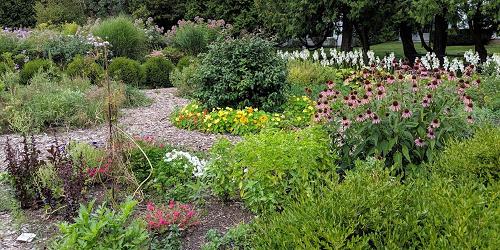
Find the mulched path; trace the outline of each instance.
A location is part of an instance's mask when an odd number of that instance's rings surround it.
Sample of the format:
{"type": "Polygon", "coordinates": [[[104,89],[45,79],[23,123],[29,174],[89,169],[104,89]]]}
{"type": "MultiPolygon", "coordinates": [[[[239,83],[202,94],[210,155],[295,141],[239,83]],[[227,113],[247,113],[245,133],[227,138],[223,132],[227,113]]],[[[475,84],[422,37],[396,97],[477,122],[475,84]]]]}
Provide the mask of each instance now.
{"type": "MultiPolygon", "coordinates": [[[[241,137],[226,135],[219,135],[207,134],[196,131],[189,131],[177,128],[170,123],[169,116],[174,110],[187,104],[189,100],[175,96],[175,88],[167,88],[163,89],[144,90],[145,94],[153,100],[152,106],[124,109],[119,120],[119,126],[128,133],[135,136],[151,136],[156,139],[179,147],[202,151],[207,151],[219,137],[225,137],[234,142],[239,141],[241,137]]],[[[248,222],[253,216],[238,203],[224,203],[211,197],[204,208],[206,215],[202,218],[202,222],[198,229],[192,231],[185,237],[183,249],[199,249],[203,243],[205,234],[210,228],[215,228],[224,233],[229,228],[241,222],[248,222]]],[[[0,249],[39,249],[41,237],[43,242],[44,232],[37,231],[38,226],[47,222],[37,220],[36,216],[30,216],[31,212],[26,211],[27,222],[17,227],[11,214],[0,211],[0,249]],[[21,243],[14,241],[20,233],[26,231],[37,232],[37,237],[33,243],[21,243]]],[[[99,145],[105,145],[108,134],[105,125],[93,128],[72,130],[57,129],[57,140],[64,142],[72,141],[87,142],[93,142],[99,145]]],[[[19,135],[12,134],[10,135],[0,135],[0,171],[5,170],[6,165],[5,161],[4,148],[7,136],[16,144],[22,139],[19,135]]],[[[43,153],[55,138],[53,134],[43,133],[34,136],[40,148],[43,153]]]]}

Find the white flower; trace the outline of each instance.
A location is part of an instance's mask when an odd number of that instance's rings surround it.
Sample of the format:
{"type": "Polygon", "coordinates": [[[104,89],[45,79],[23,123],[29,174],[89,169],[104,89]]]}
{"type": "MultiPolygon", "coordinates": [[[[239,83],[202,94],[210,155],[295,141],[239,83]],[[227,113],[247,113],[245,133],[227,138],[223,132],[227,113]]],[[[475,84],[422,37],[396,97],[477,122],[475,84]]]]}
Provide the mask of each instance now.
{"type": "MultiPolygon", "coordinates": [[[[193,172],[193,176],[198,177],[199,177],[203,176],[207,162],[204,160],[202,160],[195,156],[187,152],[176,150],[175,149],[170,152],[167,152],[164,158],[165,162],[171,162],[177,159],[185,159],[191,164],[194,166],[193,172]]],[[[187,168],[191,166],[187,165],[184,167],[187,168]]]]}

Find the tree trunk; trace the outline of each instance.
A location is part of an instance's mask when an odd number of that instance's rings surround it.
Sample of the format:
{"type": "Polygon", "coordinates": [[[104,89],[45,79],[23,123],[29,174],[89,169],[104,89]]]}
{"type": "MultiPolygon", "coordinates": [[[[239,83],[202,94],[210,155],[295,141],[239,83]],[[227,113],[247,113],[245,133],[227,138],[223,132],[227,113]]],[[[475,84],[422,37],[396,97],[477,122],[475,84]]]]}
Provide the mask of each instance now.
{"type": "Polygon", "coordinates": [[[360,24],[355,26],[356,30],[359,35],[362,46],[363,58],[365,62],[368,62],[367,52],[370,50],[369,38],[368,29],[362,24],[360,24]]]}
{"type": "Polygon", "coordinates": [[[422,29],[419,29],[418,32],[421,42],[422,47],[428,52],[433,52],[432,48],[426,43],[423,33],[422,29]]]}
{"type": "Polygon", "coordinates": [[[407,22],[402,22],[399,27],[400,31],[400,35],[403,47],[405,57],[408,59],[410,64],[413,65],[414,62],[417,56],[417,53],[413,42],[412,37],[413,30],[411,24],[407,22]]]}
{"type": "Polygon", "coordinates": [[[351,51],[352,49],[353,26],[353,25],[351,21],[347,16],[347,14],[343,14],[342,21],[342,33],[341,50],[346,51],[351,51]]]}
{"type": "Polygon", "coordinates": [[[483,31],[482,22],[482,18],[483,18],[480,12],[479,7],[478,9],[472,18],[473,19],[469,21],[469,26],[472,33],[473,41],[474,39],[475,50],[479,55],[481,62],[485,62],[487,57],[487,52],[484,41],[483,42],[482,35],[483,31]]]}
{"type": "MultiPolygon", "coordinates": [[[[443,60],[443,59],[446,53],[447,37],[447,33],[448,23],[444,14],[437,14],[435,17],[435,29],[433,39],[433,50],[436,55],[439,59],[442,64],[443,60]]],[[[443,13],[447,12],[447,8],[443,8],[443,13]]]]}

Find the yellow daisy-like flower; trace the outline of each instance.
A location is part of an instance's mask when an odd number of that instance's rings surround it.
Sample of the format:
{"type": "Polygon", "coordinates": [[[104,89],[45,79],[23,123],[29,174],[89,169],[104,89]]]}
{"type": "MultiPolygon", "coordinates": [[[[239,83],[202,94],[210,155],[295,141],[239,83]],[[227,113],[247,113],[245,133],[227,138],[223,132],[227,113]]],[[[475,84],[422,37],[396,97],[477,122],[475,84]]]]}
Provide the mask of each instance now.
{"type": "Polygon", "coordinates": [[[243,115],[240,119],[240,121],[243,125],[244,124],[248,123],[248,118],[244,116],[243,115]]]}
{"type": "Polygon", "coordinates": [[[254,111],[255,110],[251,107],[246,107],[247,112],[249,113],[253,113],[254,111]]]}

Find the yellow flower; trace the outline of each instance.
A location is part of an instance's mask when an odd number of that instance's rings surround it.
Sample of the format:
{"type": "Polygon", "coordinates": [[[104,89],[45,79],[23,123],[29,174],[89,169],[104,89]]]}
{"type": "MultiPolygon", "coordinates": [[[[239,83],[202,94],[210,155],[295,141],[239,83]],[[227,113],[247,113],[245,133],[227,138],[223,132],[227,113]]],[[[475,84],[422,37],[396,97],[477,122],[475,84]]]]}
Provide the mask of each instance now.
{"type": "Polygon", "coordinates": [[[244,116],[243,115],[240,119],[240,121],[243,125],[244,124],[248,123],[248,118],[244,116]]]}
{"type": "Polygon", "coordinates": [[[179,122],[180,120],[180,118],[178,116],[175,120],[175,121],[179,122]]]}
{"type": "Polygon", "coordinates": [[[260,117],[259,120],[261,123],[264,123],[268,121],[268,119],[267,115],[264,115],[260,117]]]}
{"type": "Polygon", "coordinates": [[[214,119],[214,124],[216,124],[220,122],[220,119],[216,119],[215,121],[214,119]]]}
{"type": "Polygon", "coordinates": [[[237,115],[242,115],[245,113],[241,110],[238,110],[237,113],[237,115]]]}
{"type": "Polygon", "coordinates": [[[254,111],[255,110],[251,107],[246,107],[247,112],[249,113],[253,113],[254,111]]]}

